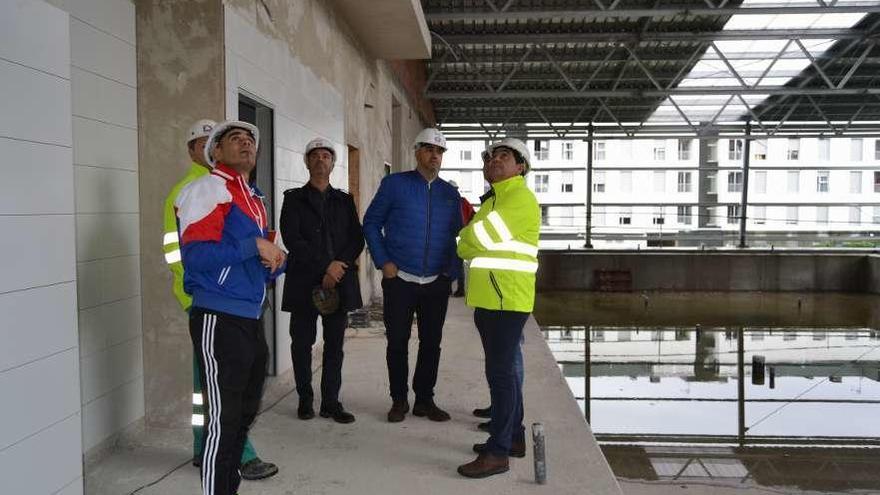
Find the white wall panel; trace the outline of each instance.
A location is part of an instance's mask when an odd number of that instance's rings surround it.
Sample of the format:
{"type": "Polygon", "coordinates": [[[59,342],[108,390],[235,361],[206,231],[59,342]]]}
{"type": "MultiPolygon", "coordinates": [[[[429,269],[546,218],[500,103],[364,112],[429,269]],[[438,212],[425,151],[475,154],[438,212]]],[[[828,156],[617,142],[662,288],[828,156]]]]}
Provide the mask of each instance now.
{"type": "Polygon", "coordinates": [[[0,342],[4,342],[0,349],[0,370],[6,370],[76,346],[77,338],[75,296],[75,282],[28,290],[0,294],[0,342]]]}
{"type": "Polygon", "coordinates": [[[63,487],[71,493],[79,493],[69,486],[82,476],[81,437],[81,419],[79,414],[75,414],[12,446],[0,450],[0,477],[3,481],[3,494],[52,494],[63,487]]]}
{"type": "Polygon", "coordinates": [[[142,342],[141,337],[137,336],[118,345],[111,346],[82,358],[81,363],[81,373],[82,403],[86,404],[143,375],[142,342]]]}
{"type": "Polygon", "coordinates": [[[74,348],[10,370],[0,373],[0,396],[15,399],[3,401],[3,420],[0,424],[0,450],[24,439],[69,416],[80,411],[78,376],[78,351],[74,348]]]}
{"type": "Polygon", "coordinates": [[[43,2],[34,1],[20,2],[4,2],[4,13],[0,18],[0,58],[27,66],[42,71],[57,75],[63,78],[69,78],[69,54],[57,47],[67,47],[69,38],[68,18],[63,12],[43,2]]]}
{"type": "Polygon", "coordinates": [[[71,19],[70,27],[71,51],[71,64],[75,67],[99,74],[107,78],[135,87],[137,83],[135,46],[96,29],[76,19],[71,19]]]}
{"type": "Polygon", "coordinates": [[[74,67],[71,71],[72,97],[72,111],[75,116],[88,118],[107,123],[133,128],[137,127],[136,89],[74,67]]]}
{"type": "Polygon", "coordinates": [[[84,451],[92,448],[108,437],[130,425],[144,415],[144,389],[143,378],[132,381],[89,403],[83,405],[83,418],[82,422],[84,451]]]}
{"type": "MultiPolygon", "coordinates": [[[[95,214],[80,214],[76,216],[76,226],[77,262],[90,261],[110,257],[138,254],[140,249],[139,242],[139,215],[135,213],[99,213],[95,214]]],[[[157,239],[155,243],[157,250],[161,248],[162,239],[157,239]]]]}
{"type": "Polygon", "coordinates": [[[76,213],[137,213],[139,209],[139,202],[138,179],[137,173],[129,171],[81,166],[76,166],[74,171],[76,192],[76,213]]]}
{"type": "Polygon", "coordinates": [[[75,164],[137,171],[137,130],[74,116],[72,122],[73,139],[75,143],[73,159],[75,164]]]}
{"type": "Polygon", "coordinates": [[[135,22],[135,8],[133,2],[122,0],[62,0],[63,8],[69,12],[70,16],[93,26],[97,26],[100,30],[122,39],[132,45],[136,43],[135,22]]]}
{"type": "Polygon", "coordinates": [[[69,147],[49,146],[28,141],[0,138],[0,155],[9,166],[4,167],[4,177],[0,184],[0,214],[48,214],[73,213],[73,170],[71,166],[72,152],[69,147]]]}
{"type": "Polygon", "coordinates": [[[0,259],[5,260],[0,278],[0,293],[41,286],[74,280],[74,226],[73,217],[66,215],[52,215],[50,216],[0,216],[0,232],[6,232],[0,238],[0,259]]]}
{"type": "Polygon", "coordinates": [[[81,310],[79,314],[79,342],[80,356],[84,358],[96,353],[130,340],[141,335],[141,306],[139,297],[134,297],[81,310]]]}
{"type": "Polygon", "coordinates": [[[139,255],[114,257],[77,264],[78,299],[80,309],[88,308],[103,304],[133,297],[140,294],[140,284],[139,255]]]}
{"type": "Polygon", "coordinates": [[[0,114],[0,136],[68,146],[71,146],[70,91],[70,82],[66,79],[24,67],[4,60],[0,60],[0,106],[3,110],[0,114]]]}

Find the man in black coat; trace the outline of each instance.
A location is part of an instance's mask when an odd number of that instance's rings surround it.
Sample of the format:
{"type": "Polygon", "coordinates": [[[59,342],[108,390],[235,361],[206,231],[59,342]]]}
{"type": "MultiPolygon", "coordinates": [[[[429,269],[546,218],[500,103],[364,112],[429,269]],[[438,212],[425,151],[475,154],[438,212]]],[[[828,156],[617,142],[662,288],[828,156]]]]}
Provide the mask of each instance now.
{"type": "Polygon", "coordinates": [[[358,281],[357,260],[364,247],[364,237],[352,196],[330,186],[330,174],[337,160],[332,142],[318,137],[307,144],[304,159],[311,178],[305,186],[286,191],[281,214],[280,232],[290,255],[284,285],[282,309],[291,312],[290,333],[292,338],[291,351],[297,391],[299,396],[298,417],[304,420],[313,418],[312,351],[316,338],[317,317],[321,314],[324,339],[320,415],[342,423],[352,423],[356,418],[344,409],[339,399],[343,358],[343,343],[348,311],[359,308],[363,305],[358,281]]]}

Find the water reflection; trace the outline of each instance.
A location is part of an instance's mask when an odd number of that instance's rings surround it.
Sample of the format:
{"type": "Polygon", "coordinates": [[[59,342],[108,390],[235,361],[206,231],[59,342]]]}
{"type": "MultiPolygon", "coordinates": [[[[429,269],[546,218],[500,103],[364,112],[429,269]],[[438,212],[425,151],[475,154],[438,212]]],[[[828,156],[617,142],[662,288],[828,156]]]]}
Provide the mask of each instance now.
{"type": "Polygon", "coordinates": [[[544,326],[545,336],[571,388],[617,476],[659,481],[708,479],[721,482],[795,486],[817,490],[880,489],[880,422],[876,421],[880,394],[880,332],[866,327],[789,328],[773,327],[673,327],[591,326],[544,326]]]}

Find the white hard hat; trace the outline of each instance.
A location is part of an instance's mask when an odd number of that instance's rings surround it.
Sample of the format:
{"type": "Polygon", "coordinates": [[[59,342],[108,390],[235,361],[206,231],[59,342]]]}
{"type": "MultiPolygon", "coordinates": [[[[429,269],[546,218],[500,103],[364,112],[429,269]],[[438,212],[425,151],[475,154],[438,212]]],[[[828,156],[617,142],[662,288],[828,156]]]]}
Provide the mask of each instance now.
{"type": "Polygon", "coordinates": [[[222,122],[214,127],[209,136],[204,152],[206,160],[212,167],[215,166],[215,161],[212,155],[214,149],[225,133],[232,129],[236,128],[245,130],[251,134],[255,143],[255,149],[259,151],[259,129],[255,126],[247,122],[231,120],[222,122]]]}
{"type": "Polygon", "coordinates": [[[417,150],[421,145],[425,144],[434,145],[440,147],[445,151],[447,149],[446,138],[437,128],[424,128],[417,136],[414,142],[413,148],[417,150]]]}
{"type": "Polygon", "coordinates": [[[303,160],[307,166],[308,164],[308,157],[311,152],[316,149],[324,149],[328,150],[331,154],[333,158],[333,164],[335,164],[336,158],[336,154],[335,149],[332,142],[323,138],[319,137],[314,139],[307,143],[303,157],[303,160]]]}
{"type": "Polygon", "coordinates": [[[498,148],[508,148],[518,153],[522,158],[525,164],[525,168],[523,172],[523,175],[527,174],[530,169],[530,154],[528,149],[524,142],[515,138],[505,138],[501,140],[490,144],[487,150],[490,154],[494,154],[494,151],[498,148]]]}
{"type": "Polygon", "coordinates": [[[197,139],[209,136],[211,132],[216,125],[215,121],[208,119],[201,119],[192,124],[188,131],[186,139],[187,144],[197,139]]]}

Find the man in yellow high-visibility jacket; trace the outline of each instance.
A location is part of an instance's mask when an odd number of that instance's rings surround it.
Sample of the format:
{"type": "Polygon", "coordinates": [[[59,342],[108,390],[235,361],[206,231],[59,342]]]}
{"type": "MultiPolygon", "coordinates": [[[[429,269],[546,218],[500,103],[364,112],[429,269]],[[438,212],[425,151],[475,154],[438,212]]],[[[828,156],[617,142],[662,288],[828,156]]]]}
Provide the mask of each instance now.
{"type": "MultiPolygon", "coordinates": [[[[171,190],[165,201],[164,208],[164,248],[165,259],[173,275],[173,292],[184,311],[189,312],[192,302],[192,296],[184,291],[184,268],[182,261],[178,233],[178,223],[174,203],[181,190],[190,183],[210,173],[211,167],[205,160],[204,150],[208,137],[216,124],[213,120],[202,119],[196,122],[190,127],[187,136],[187,148],[192,161],[189,171],[171,190]]],[[[193,367],[193,411],[192,418],[193,440],[193,465],[200,466],[204,437],[203,397],[199,378],[198,359],[194,354],[193,367]]],[[[257,480],[272,476],[279,471],[276,465],[262,461],[257,455],[253,446],[248,439],[243,450],[240,470],[242,478],[248,480],[257,480]]]]}
{"type": "Polygon", "coordinates": [[[486,376],[489,384],[491,399],[490,437],[486,443],[473,445],[478,459],[457,468],[461,476],[481,478],[505,472],[509,469],[509,455],[520,457],[526,451],[523,426],[522,386],[516,368],[516,357],[522,337],[524,326],[534,305],[540,218],[540,208],[534,195],[526,185],[525,176],[531,166],[529,152],[523,141],[507,138],[488,146],[491,157],[485,168],[485,175],[491,186],[490,195],[469,224],[461,231],[457,252],[460,257],[469,262],[466,300],[468,305],[475,308],[474,319],[484,347],[486,376]]]}

